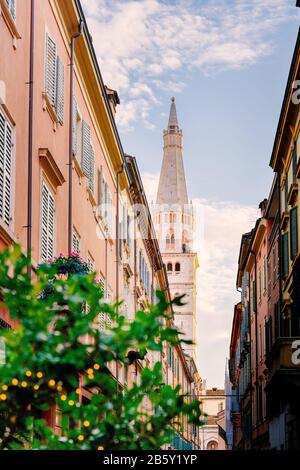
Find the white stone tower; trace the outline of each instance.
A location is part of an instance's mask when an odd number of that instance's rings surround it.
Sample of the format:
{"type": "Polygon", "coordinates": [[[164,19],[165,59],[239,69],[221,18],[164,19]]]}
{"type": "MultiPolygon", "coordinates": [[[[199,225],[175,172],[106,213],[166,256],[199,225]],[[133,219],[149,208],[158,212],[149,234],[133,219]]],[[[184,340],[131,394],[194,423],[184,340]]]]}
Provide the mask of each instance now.
{"type": "Polygon", "coordinates": [[[188,199],[183,161],[183,131],[179,128],[174,96],[172,97],[168,127],[163,133],[164,151],[156,203],[154,211],[154,222],[161,252],[167,270],[170,289],[172,297],[183,294],[187,294],[184,300],[185,305],[174,309],[176,326],[184,333],[184,339],[192,340],[195,345],[183,345],[185,352],[195,359],[196,319],[196,271],[198,267],[198,261],[197,254],[193,251],[194,213],[192,203],[188,199]]]}

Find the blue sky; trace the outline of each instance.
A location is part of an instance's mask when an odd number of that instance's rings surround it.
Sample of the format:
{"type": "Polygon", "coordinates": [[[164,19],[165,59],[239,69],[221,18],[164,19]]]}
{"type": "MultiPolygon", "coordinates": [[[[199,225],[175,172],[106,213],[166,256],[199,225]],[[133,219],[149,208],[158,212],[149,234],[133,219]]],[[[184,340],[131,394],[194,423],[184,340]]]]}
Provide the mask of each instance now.
{"type": "Polygon", "coordinates": [[[298,29],[300,9],[295,8],[295,0],[182,0],[164,1],[154,0],[82,0],[105,83],[118,91],[121,101],[117,111],[117,121],[124,149],[137,158],[149,199],[154,199],[162,156],[162,131],[167,124],[171,96],[175,94],[179,121],[184,131],[184,159],[189,195],[197,206],[197,233],[196,246],[200,261],[198,279],[198,362],[201,375],[208,380],[209,385],[223,386],[225,359],[227,355],[234,303],[238,301],[235,285],[237,259],[241,234],[251,229],[257,216],[257,204],[267,196],[272,179],[272,172],[268,166],[287,77],[298,29]]]}

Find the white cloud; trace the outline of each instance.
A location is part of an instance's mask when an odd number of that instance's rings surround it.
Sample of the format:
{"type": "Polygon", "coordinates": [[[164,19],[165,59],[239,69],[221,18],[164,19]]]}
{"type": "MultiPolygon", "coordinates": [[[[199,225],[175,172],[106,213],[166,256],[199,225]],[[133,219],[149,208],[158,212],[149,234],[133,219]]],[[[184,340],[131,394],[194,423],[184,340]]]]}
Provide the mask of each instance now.
{"type": "Polygon", "coordinates": [[[155,96],[163,91],[179,93],[188,79],[187,76],[192,69],[198,69],[204,74],[249,66],[273,51],[272,36],[275,28],[281,23],[298,17],[293,1],[279,0],[217,0],[213,2],[206,0],[176,0],[169,2],[158,0],[82,0],[87,19],[104,78],[107,84],[119,91],[123,105],[117,114],[118,124],[123,128],[130,130],[137,119],[141,120],[149,127],[149,114],[152,107],[158,105],[160,100],[155,96]],[[137,102],[136,97],[145,99],[137,102]]]}
{"type": "MultiPolygon", "coordinates": [[[[197,251],[200,265],[197,276],[197,350],[200,375],[208,379],[210,386],[223,386],[225,359],[228,355],[234,304],[239,301],[239,295],[236,291],[236,285],[237,265],[241,235],[251,230],[259,216],[259,212],[255,207],[242,205],[236,202],[226,201],[220,202],[203,199],[193,199],[196,217],[195,250],[197,251]]],[[[158,184],[159,174],[143,173],[142,177],[145,190],[149,201],[155,201],[158,184]]]]}

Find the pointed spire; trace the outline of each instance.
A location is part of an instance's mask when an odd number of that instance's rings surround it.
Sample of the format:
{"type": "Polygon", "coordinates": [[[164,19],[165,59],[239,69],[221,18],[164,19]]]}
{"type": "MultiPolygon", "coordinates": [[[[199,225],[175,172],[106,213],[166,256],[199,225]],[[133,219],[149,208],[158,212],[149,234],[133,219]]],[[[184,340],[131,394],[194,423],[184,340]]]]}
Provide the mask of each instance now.
{"type": "Polygon", "coordinates": [[[179,129],[176,107],[175,103],[175,99],[174,95],[171,99],[170,115],[169,116],[168,129],[173,129],[173,131],[175,127],[176,130],[179,129]]]}
{"type": "Polygon", "coordinates": [[[188,199],[182,153],[182,131],[179,127],[178,122],[174,96],[171,100],[171,104],[168,128],[164,132],[164,151],[156,202],[158,204],[178,204],[183,205],[188,204],[188,199]]]}

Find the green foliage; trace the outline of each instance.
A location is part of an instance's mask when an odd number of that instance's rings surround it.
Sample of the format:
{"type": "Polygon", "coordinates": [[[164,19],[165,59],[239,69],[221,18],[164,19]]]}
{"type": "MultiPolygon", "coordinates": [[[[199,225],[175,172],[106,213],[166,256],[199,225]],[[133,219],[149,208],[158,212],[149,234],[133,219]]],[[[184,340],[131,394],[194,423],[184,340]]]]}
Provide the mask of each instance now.
{"type": "Polygon", "coordinates": [[[112,365],[126,366],[132,362],[128,357],[128,351],[136,351],[142,358],[150,351],[161,352],[165,341],[175,346],[180,342],[177,331],[168,325],[170,307],[163,292],[158,292],[158,303],[148,308],[147,312],[138,311],[133,322],[127,322],[123,316],[117,315],[115,306],[108,305],[104,300],[102,292],[94,281],[94,275],[75,268],[63,273],[59,268],[63,263],[44,264],[38,267],[34,281],[30,282],[26,269],[29,262],[21,253],[20,247],[15,246],[13,250],[0,253],[0,280],[2,305],[9,309],[11,317],[18,320],[20,326],[13,330],[4,330],[6,349],[6,361],[0,368],[0,448],[9,449],[147,449],[157,449],[171,441],[172,426],[186,415],[189,422],[201,425],[199,402],[189,400],[176,388],[163,384],[161,365],[157,362],[152,369],[145,367],[142,372],[140,382],[121,390],[111,372],[112,365]],[[56,408],[61,411],[60,434],[49,427],[45,420],[45,414],[56,408]],[[100,330],[97,323],[100,313],[110,316],[113,323],[113,328],[100,330]],[[82,400],[82,390],[91,391],[89,400],[82,400]]]}

